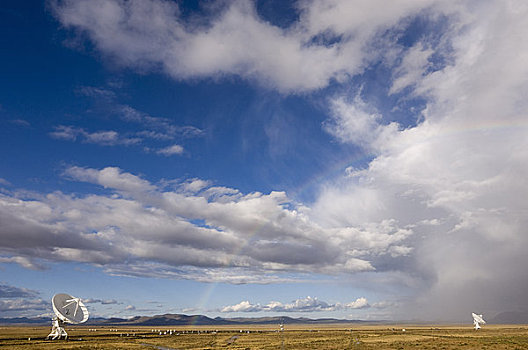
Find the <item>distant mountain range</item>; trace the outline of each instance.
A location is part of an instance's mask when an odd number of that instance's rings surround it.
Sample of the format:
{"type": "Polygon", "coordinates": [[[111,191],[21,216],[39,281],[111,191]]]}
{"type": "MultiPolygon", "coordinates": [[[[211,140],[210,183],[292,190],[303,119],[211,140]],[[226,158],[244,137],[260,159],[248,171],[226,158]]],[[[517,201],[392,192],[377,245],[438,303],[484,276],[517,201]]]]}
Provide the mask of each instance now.
{"type": "MultiPolygon", "coordinates": [[[[222,318],[220,317],[212,318],[202,315],[164,314],[165,315],[145,316],[137,316],[129,319],[115,318],[91,318],[85,323],[86,325],[115,326],[166,326],[203,325],[238,325],[279,324],[282,322],[285,324],[325,324],[348,323],[366,323],[366,321],[354,320],[348,320],[328,318],[316,319],[304,318],[278,317],[269,317],[247,318],[243,317],[235,318],[222,318]]],[[[18,318],[0,318],[0,324],[15,324],[46,325],[50,324],[50,318],[43,317],[33,318],[20,317],[18,318]]]]}
{"type": "MultiPolygon", "coordinates": [[[[199,326],[208,325],[212,326],[219,325],[254,325],[279,324],[282,322],[285,324],[308,324],[319,325],[323,324],[370,323],[383,323],[387,321],[376,321],[378,322],[355,320],[348,320],[329,318],[312,319],[308,318],[297,318],[277,316],[278,317],[265,317],[249,318],[245,317],[231,318],[222,318],[220,317],[212,318],[202,315],[164,314],[163,315],[147,316],[137,316],[129,319],[117,318],[91,318],[85,323],[86,325],[115,326],[177,326],[194,325],[199,326]]],[[[488,324],[528,324],[528,312],[503,312],[487,320],[488,324]]],[[[50,325],[50,317],[29,318],[22,317],[16,318],[0,318],[0,324],[21,325],[50,325]]]]}
{"type": "Polygon", "coordinates": [[[191,315],[191,316],[179,314],[166,314],[149,317],[145,316],[139,316],[128,319],[108,319],[97,324],[128,325],[148,326],[161,325],[169,325],[173,326],[182,325],[236,325],[279,324],[282,322],[286,324],[317,324],[340,323],[359,323],[364,321],[354,320],[342,320],[330,318],[320,319],[281,317],[270,317],[248,318],[243,317],[237,318],[222,318],[220,317],[212,318],[202,315],[191,315]]]}

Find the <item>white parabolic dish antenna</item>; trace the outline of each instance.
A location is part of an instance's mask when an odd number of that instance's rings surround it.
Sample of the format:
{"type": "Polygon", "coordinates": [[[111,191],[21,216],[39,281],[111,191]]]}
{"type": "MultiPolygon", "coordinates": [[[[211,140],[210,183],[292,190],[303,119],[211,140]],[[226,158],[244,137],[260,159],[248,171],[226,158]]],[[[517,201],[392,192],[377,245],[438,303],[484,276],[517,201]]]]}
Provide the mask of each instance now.
{"type": "Polygon", "coordinates": [[[486,323],[483,319],[483,315],[478,315],[474,313],[472,313],[473,321],[476,330],[481,329],[480,324],[484,324],[486,323]]]}
{"type": "Polygon", "coordinates": [[[63,337],[67,339],[68,335],[63,326],[64,323],[79,324],[88,320],[89,314],[87,309],[80,299],[64,293],[53,295],[52,302],[53,310],[56,316],[52,320],[52,331],[47,337],[53,339],[59,339],[63,337]]]}
{"type": "Polygon", "coordinates": [[[59,319],[64,322],[67,323],[77,324],[82,323],[88,320],[89,315],[88,311],[86,307],[82,302],[80,298],[73,297],[68,294],[61,293],[53,296],[52,301],[53,308],[54,312],[59,319]]]}

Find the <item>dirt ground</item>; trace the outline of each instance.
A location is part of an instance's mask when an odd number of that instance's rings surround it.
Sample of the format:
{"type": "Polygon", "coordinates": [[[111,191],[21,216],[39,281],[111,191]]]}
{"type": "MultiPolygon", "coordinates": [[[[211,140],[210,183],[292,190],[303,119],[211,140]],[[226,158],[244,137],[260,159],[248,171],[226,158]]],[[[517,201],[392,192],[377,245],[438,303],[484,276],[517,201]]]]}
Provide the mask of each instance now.
{"type": "Polygon", "coordinates": [[[146,349],[169,350],[198,349],[240,349],[244,350],[269,349],[427,349],[488,349],[492,350],[513,349],[528,349],[528,325],[492,325],[476,331],[470,326],[465,326],[365,325],[327,325],[323,326],[301,325],[285,325],[285,332],[278,332],[278,325],[265,326],[181,327],[68,327],[69,340],[45,340],[50,327],[0,327],[0,349],[146,349]]]}

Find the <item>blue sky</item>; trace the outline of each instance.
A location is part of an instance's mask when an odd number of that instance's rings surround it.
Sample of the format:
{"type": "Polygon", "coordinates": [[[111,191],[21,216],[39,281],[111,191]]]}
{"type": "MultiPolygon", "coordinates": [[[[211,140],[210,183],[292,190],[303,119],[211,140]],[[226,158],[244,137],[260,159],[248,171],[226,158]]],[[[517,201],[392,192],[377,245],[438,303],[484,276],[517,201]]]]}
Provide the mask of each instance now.
{"type": "Polygon", "coordinates": [[[0,317],[44,315],[51,312],[49,300],[54,293],[65,292],[84,298],[92,315],[126,317],[170,312],[216,316],[280,315],[361,319],[408,319],[462,321],[473,311],[488,314],[528,308],[523,297],[528,288],[523,247],[526,243],[527,147],[527,78],[526,5],[521,1],[340,1],[180,1],[56,0],[52,1],[5,1],[0,6],[0,80],[0,317]]]}

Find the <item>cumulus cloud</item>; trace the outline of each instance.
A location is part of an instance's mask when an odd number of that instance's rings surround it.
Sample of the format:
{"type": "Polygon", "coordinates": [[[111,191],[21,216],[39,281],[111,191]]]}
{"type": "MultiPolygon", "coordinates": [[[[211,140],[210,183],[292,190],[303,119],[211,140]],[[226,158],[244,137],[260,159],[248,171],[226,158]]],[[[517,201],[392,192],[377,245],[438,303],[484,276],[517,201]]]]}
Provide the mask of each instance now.
{"type": "Polygon", "coordinates": [[[367,299],[363,297],[361,297],[352,302],[345,304],[346,309],[347,308],[354,309],[358,309],[370,307],[369,306],[367,299]]]}
{"type": "Polygon", "coordinates": [[[155,189],[149,182],[129,173],[125,173],[118,168],[114,167],[109,167],[105,168],[100,171],[95,169],[85,168],[74,166],[66,169],[64,174],[74,180],[82,181],[96,184],[116,190],[122,190],[127,192],[148,191],[155,189]]]}
{"type": "Polygon", "coordinates": [[[308,297],[295,300],[291,303],[284,304],[277,301],[272,301],[265,305],[256,304],[252,304],[248,301],[243,301],[235,305],[223,307],[220,311],[226,313],[235,312],[259,312],[263,311],[272,312],[307,312],[330,311],[353,309],[361,309],[370,307],[366,298],[363,297],[359,298],[352,302],[348,303],[342,303],[330,304],[315,297],[308,297]]]}
{"type": "Polygon", "coordinates": [[[236,75],[287,92],[304,91],[326,87],[332,80],[341,81],[362,71],[368,61],[374,58],[376,48],[368,42],[378,34],[397,24],[405,18],[431,7],[432,1],[407,0],[389,4],[383,1],[370,1],[368,5],[359,1],[308,1],[298,3],[299,20],[287,28],[279,28],[260,18],[251,1],[235,1],[215,15],[207,14],[199,21],[188,21],[183,18],[176,3],[162,0],[128,1],[99,0],[95,1],[53,1],[54,14],[64,27],[73,29],[89,38],[100,52],[124,66],[160,70],[177,79],[229,75],[236,75]]]}
{"type": "Polygon", "coordinates": [[[78,197],[57,192],[33,199],[19,198],[9,195],[0,195],[1,239],[2,252],[6,259],[14,256],[53,261],[78,261],[104,265],[109,273],[136,275],[156,275],[156,270],[170,278],[192,278],[211,281],[220,280],[233,283],[266,283],[295,279],[290,273],[297,272],[345,273],[374,270],[375,261],[386,256],[406,255],[405,242],[412,233],[410,229],[399,228],[396,220],[354,227],[323,227],[311,220],[307,208],[295,204],[282,192],[242,194],[238,191],[211,186],[209,182],[197,179],[183,183],[174,190],[166,190],[137,176],[112,167],[101,169],[70,167],[63,173],[71,180],[87,182],[107,188],[109,194],[78,197]]]}
{"type": "Polygon", "coordinates": [[[260,305],[256,305],[252,304],[248,301],[243,301],[235,305],[229,306],[222,308],[221,312],[251,312],[262,311],[262,307],[260,305]]]}

